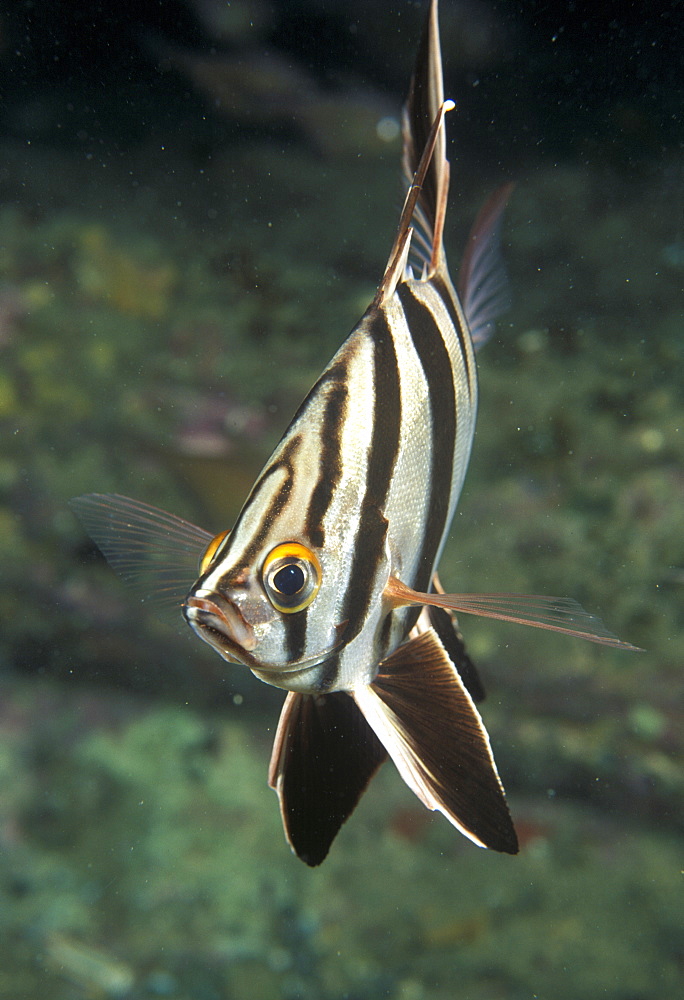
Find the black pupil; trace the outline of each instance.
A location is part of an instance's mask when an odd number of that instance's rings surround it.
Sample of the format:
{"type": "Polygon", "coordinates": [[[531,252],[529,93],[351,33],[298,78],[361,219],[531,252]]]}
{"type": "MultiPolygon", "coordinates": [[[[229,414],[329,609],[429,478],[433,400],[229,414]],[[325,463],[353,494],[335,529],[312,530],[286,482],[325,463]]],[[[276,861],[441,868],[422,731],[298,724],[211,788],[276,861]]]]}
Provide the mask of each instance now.
{"type": "Polygon", "coordinates": [[[273,578],[273,585],[279,594],[286,596],[294,596],[302,590],[305,582],[305,576],[303,568],[296,563],[292,563],[284,566],[276,572],[273,578]]]}

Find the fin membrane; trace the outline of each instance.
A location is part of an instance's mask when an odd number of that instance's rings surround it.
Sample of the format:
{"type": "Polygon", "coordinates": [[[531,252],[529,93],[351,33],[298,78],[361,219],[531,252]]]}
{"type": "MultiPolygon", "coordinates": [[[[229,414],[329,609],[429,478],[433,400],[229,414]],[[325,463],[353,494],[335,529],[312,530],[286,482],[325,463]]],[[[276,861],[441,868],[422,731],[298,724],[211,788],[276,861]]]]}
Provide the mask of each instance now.
{"type": "Polygon", "coordinates": [[[641,651],[639,647],[618,639],[599,618],[588,612],[573,599],[535,595],[496,593],[488,594],[472,594],[422,593],[413,590],[394,577],[390,577],[384,592],[386,597],[394,602],[395,606],[410,605],[419,605],[444,608],[456,614],[467,613],[553,631],[616,648],[634,651],[641,651]]]}
{"type": "Polygon", "coordinates": [[[488,340],[494,329],[496,319],[510,307],[510,291],[501,252],[501,230],[504,210],[513,189],[513,184],[509,183],[495,191],[480,210],[471,230],[458,277],[458,293],[461,300],[476,351],[488,340]]]}
{"type": "Polygon", "coordinates": [[[400,647],[381,664],[380,672],[372,684],[354,691],[353,696],[370,724],[388,751],[404,780],[429,809],[441,811],[462,833],[478,845],[513,854],[518,850],[517,839],[489,743],[489,738],[472,699],[436,633],[429,629],[400,647]]]}
{"type": "Polygon", "coordinates": [[[354,809],[372,776],[387,757],[387,752],[349,695],[343,692],[321,695],[306,695],[290,692],[284,704],[274,744],[269,772],[269,783],[278,794],[285,833],[294,853],[309,866],[317,866],[324,860],[339,829],[354,809]]]}
{"type": "MultiPolygon", "coordinates": [[[[444,101],[440,43],[436,3],[431,3],[426,16],[418,49],[408,97],[403,112],[403,156],[402,165],[407,191],[413,182],[424,150],[429,141],[430,131],[444,101]]],[[[444,132],[441,128],[436,138],[434,153],[429,164],[413,214],[412,223],[414,234],[411,245],[410,261],[419,276],[424,269],[432,270],[436,236],[441,242],[441,232],[437,232],[439,207],[446,195],[448,180],[448,166],[445,153],[446,145],[444,132]]]]}
{"type": "Polygon", "coordinates": [[[143,502],[115,494],[90,494],[71,499],[70,506],[113,569],[121,576],[137,595],[163,619],[175,624],[181,621],[180,610],[188,591],[198,574],[198,561],[214,536],[189,522],[143,502]]]}
{"type": "Polygon", "coordinates": [[[467,653],[463,637],[459,629],[454,615],[445,609],[436,607],[427,608],[430,623],[445,649],[452,663],[455,667],[463,683],[474,702],[478,703],[485,699],[485,690],[477,669],[467,653]]]}

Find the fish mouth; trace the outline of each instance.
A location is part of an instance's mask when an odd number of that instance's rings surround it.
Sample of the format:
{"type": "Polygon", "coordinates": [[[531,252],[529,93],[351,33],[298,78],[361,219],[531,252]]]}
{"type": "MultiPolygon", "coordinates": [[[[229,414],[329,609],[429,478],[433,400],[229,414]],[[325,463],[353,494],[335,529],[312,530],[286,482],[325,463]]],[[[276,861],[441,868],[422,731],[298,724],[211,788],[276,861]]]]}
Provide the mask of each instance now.
{"type": "Polygon", "coordinates": [[[341,644],[339,636],[330,646],[319,652],[288,663],[268,664],[253,655],[259,641],[254,628],[246,619],[237,605],[212,591],[210,597],[201,596],[201,592],[188,596],[183,606],[183,613],[187,622],[197,635],[215,649],[224,659],[245,665],[260,679],[270,685],[282,687],[282,678],[287,677],[292,680],[330,657],[341,644]]]}
{"type": "Polygon", "coordinates": [[[187,622],[202,639],[211,645],[225,658],[246,664],[251,667],[254,659],[248,654],[256,647],[257,639],[254,630],[245,619],[237,606],[213,594],[211,598],[192,596],[187,598],[183,607],[183,612],[187,622]]]}

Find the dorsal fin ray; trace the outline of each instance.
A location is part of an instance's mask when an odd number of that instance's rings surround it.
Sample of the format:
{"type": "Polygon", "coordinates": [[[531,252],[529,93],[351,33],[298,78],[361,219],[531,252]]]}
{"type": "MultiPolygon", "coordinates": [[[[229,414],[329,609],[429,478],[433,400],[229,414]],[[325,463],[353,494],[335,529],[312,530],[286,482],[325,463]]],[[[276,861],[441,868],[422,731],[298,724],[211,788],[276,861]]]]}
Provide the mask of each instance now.
{"type": "MultiPolygon", "coordinates": [[[[411,185],[433,124],[444,101],[442,65],[436,0],[432,0],[424,25],[407,99],[402,116],[403,146],[402,168],[406,184],[411,185]]],[[[433,154],[413,214],[414,235],[411,244],[409,262],[419,276],[425,271],[432,272],[436,269],[441,253],[441,236],[448,184],[448,165],[445,152],[446,146],[444,129],[437,136],[433,154]]]]}
{"type": "MultiPolygon", "coordinates": [[[[411,224],[417,204],[422,192],[424,182],[432,160],[439,135],[443,132],[444,115],[455,106],[452,101],[445,101],[439,108],[426,142],[420,161],[406,196],[400,219],[398,229],[385,272],[375,297],[373,305],[380,305],[393,295],[397,285],[404,275],[413,229],[411,224]]],[[[440,248],[441,246],[441,226],[440,228],[440,248]]]]}

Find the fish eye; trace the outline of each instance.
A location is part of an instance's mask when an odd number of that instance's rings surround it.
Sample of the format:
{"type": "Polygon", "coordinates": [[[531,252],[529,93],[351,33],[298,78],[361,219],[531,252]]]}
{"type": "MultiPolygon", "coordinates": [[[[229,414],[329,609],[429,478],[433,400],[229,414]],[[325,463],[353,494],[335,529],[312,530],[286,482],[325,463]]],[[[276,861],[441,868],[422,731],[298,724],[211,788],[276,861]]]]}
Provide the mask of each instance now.
{"type": "Polygon", "coordinates": [[[199,574],[202,575],[207,571],[220,545],[229,534],[229,530],[225,530],[217,535],[210,541],[200,559],[199,564],[199,574]]]}
{"type": "Polygon", "coordinates": [[[278,610],[285,613],[292,613],[300,611],[309,606],[317,594],[321,579],[321,569],[316,555],[304,545],[294,542],[287,542],[277,546],[267,555],[262,568],[262,582],[267,595],[273,606],[278,610]]]}

